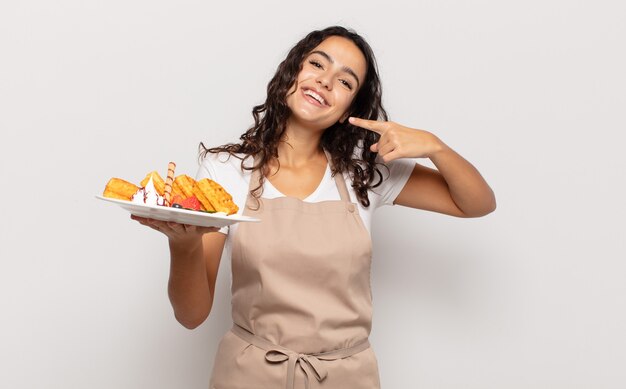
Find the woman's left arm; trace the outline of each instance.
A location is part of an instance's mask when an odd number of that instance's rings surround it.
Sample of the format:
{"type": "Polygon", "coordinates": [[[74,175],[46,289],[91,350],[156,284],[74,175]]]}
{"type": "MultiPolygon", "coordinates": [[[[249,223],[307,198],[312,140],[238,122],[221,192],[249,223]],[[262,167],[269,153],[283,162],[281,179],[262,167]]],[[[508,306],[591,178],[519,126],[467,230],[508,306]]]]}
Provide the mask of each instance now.
{"type": "Polygon", "coordinates": [[[459,217],[479,217],[495,211],[496,201],[492,190],[475,167],[433,134],[427,131],[409,128],[393,122],[374,121],[350,117],[351,124],[376,132],[381,136],[378,142],[371,147],[372,151],[377,152],[385,163],[400,158],[429,158],[437,168],[437,170],[416,164],[408,181],[394,202],[399,205],[432,211],[459,217]]]}

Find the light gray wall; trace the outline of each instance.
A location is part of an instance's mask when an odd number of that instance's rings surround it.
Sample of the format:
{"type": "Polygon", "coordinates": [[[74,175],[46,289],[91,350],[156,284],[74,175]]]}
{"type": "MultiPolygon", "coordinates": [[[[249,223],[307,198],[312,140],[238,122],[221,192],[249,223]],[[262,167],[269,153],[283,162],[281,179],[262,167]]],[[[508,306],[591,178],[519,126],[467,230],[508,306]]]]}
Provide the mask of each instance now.
{"type": "Polygon", "coordinates": [[[145,1],[4,1],[0,7],[1,242],[0,247],[0,383],[6,388],[206,388],[218,339],[230,327],[228,261],[222,261],[213,315],[196,331],[185,330],[173,318],[166,291],[169,261],[165,238],[131,221],[125,211],[94,199],[111,175],[138,181],[150,170],[165,170],[168,160],[177,161],[179,172],[195,173],[198,141],[214,145],[235,140],[251,122],[250,108],[264,100],[266,83],[289,48],[309,30],[333,24],[348,25],[367,37],[377,54],[384,85],[384,101],[394,121],[432,131],[479,168],[497,194],[498,210],[485,218],[465,220],[411,209],[385,208],[374,219],[375,251],[373,277],[375,316],[371,340],[378,356],[383,387],[436,389],[619,388],[626,387],[626,312],[624,135],[625,81],[623,3],[618,1],[436,1],[387,4],[361,1],[271,2],[145,1]]]}

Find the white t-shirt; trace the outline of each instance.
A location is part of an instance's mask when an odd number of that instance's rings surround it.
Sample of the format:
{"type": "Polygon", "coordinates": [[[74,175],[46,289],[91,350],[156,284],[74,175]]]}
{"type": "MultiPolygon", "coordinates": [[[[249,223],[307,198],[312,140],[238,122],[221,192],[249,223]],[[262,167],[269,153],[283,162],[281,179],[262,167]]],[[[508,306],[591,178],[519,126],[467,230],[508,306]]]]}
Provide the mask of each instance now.
{"type": "MultiPolygon", "coordinates": [[[[379,167],[383,177],[382,183],[368,192],[370,206],[366,208],[362,206],[351,186],[348,174],[344,174],[344,179],[352,202],[357,204],[360,216],[371,235],[371,223],[373,212],[378,208],[384,205],[391,205],[406,184],[415,165],[415,161],[411,159],[399,159],[386,163],[388,170],[383,167],[379,167]]],[[[241,169],[241,159],[230,156],[224,152],[219,154],[213,154],[209,153],[202,163],[196,176],[196,181],[207,177],[217,182],[232,196],[235,203],[239,208],[238,214],[242,214],[246,203],[251,175],[251,171],[241,169]]],[[[318,187],[303,202],[317,202],[329,200],[340,200],[339,192],[334,179],[331,175],[330,165],[328,163],[325,173],[318,187]]],[[[261,198],[268,198],[285,197],[266,178],[261,198]]],[[[225,227],[219,230],[225,234],[236,233],[237,222],[229,227],[225,227]]],[[[245,167],[251,167],[254,160],[251,157],[245,160],[245,167]]]]}

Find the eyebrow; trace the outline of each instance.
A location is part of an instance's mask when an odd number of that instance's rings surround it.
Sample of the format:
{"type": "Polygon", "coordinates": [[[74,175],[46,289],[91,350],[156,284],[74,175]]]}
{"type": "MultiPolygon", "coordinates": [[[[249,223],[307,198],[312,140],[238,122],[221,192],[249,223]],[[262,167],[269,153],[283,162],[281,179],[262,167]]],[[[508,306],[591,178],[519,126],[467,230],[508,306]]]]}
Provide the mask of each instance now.
{"type": "MultiPolygon", "coordinates": [[[[360,86],[359,78],[358,78],[356,74],[351,68],[347,66],[342,66],[342,70],[347,73],[354,77],[357,83],[357,87],[360,86]]],[[[330,62],[331,64],[334,63],[334,59],[327,54],[326,52],[320,50],[316,50],[309,53],[312,54],[318,54],[322,56],[330,62]]]]}

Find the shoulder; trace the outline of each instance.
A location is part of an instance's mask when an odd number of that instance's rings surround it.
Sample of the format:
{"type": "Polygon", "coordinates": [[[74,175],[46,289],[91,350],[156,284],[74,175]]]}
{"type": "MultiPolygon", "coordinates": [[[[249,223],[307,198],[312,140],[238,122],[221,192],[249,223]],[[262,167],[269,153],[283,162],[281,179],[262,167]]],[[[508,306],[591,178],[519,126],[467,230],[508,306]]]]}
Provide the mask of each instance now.
{"type": "MultiPolygon", "coordinates": [[[[383,159],[378,156],[377,155],[374,168],[380,172],[382,183],[391,182],[406,179],[407,180],[415,165],[415,161],[412,159],[399,159],[388,162],[384,162],[383,159]]],[[[358,159],[362,159],[363,147],[362,142],[361,142],[353,149],[353,158],[358,159]]],[[[361,168],[366,168],[366,163],[361,160],[359,164],[361,168]]],[[[378,182],[378,178],[374,177],[374,182],[378,182]]]]}
{"type": "Polygon", "coordinates": [[[384,162],[381,157],[377,157],[376,160],[377,166],[381,172],[383,181],[392,180],[396,180],[404,178],[408,178],[412,171],[415,166],[416,162],[414,159],[405,158],[393,160],[394,161],[384,162]]]}
{"type": "Polygon", "coordinates": [[[222,152],[218,153],[208,153],[201,161],[197,179],[200,179],[206,177],[211,178],[217,181],[222,177],[227,176],[240,176],[242,177],[250,173],[249,171],[242,169],[242,160],[243,162],[243,166],[251,166],[252,162],[251,158],[245,158],[245,154],[236,154],[232,155],[226,152],[222,152]]]}
{"type": "MultiPolygon", "coordinates": [[[[372,204],[374,209],[383,205],[391,205],[406,184],[412,172],[416,162],[412,159],[401,159],[385,162],[378,155],[375,160],[375,176],[373,180],[374,187],[370,187],[368,191],[371,204],[372,204]]],[[[363,152],[362,142],[355,147],[353,156],[360,160],[363,152]]],[[[364,165],[365,161],[360,163],[364,165]]]]}

